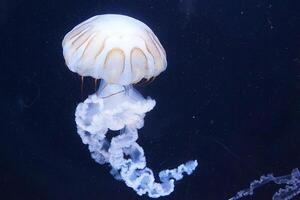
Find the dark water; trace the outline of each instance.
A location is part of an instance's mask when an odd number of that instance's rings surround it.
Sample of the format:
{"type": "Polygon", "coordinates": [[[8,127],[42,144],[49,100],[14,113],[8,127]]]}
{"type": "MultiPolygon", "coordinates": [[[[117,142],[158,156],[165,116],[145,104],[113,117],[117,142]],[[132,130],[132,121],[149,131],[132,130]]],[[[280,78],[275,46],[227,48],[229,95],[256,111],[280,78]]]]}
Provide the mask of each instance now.
{"type": "MultiPolygon", "coordinates": [[[[1,79],[1,120],[2,126],[0,144],[0,199],[39,199],[43,200],[78,199],[100,200],[117,199],[132,200],[149,198],[137,196],[133,191],[111,177],[108,166],[99,166],[91,159],[87,147],[83,145],[75,130],[74,113],[77,104],[94,91],[94,83],[92,79],[85,79],[83,95],[81,94],[79,77],[66,68],[62,54],[61,42],[65,34],[76,25],[86,19],[97,14],[114,13],[129,15],[144,22],[152,28],[167,51],[168,69],[147,86],[137,86],[138,90],[145,96],[149,95],[157,101],[157,106],[146,116],[144,128],[140,132],[139,142],[144,148],[149,166],[156,172],[162,169],[175,167],[181,162],[191,159],[198,159],[199,165],[194,174],[178,182],[174,193],[161,199],[192,200],[220,200],[227,199],[261,175],[272,172],[276,175],[289,174],[293,168],[300,167],[300,18],[300,2],[296,0],[286,1],[273,1],[251,0],[246,1],[160,0],[131,0],[47,1],[1,0],[0,5],[1,45],[0,64],[2,72],[1,79]]],[[[278,188],[272,184],[259,189],[251,199],[271,199],[272,195],[278,188]]]]}

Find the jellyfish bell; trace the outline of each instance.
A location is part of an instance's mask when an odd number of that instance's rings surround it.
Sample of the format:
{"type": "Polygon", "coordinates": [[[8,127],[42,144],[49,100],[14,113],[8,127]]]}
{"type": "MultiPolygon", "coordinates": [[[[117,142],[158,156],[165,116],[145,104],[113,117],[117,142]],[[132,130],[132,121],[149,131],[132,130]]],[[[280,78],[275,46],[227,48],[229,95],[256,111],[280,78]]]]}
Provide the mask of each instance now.
{"type": "Polygon", "coordinates": [[[67,65],[70,70],[84,76],[90,76],[96,79],[101,79],[110,84],[128,85],[139,82],[142,78],[149,79],[156,76],[166,69],[167,65],[166,57],[166,53],[158,39],[151,29],[146,25],[140,21],[130,17],[122,15],[110,14],[106,14],[93,17],[81,23],[71,30],[63,39],[63,54],[67,65]]]}
{"type": "Polygon", "coordinates": [[[159,183],[155,179],[153,171],[147,167],[143,148],[136,142],[138,138],[138,130],[143,127],[145,114],[153,109],[156,103],[151,97],[144,98],[131,84],[139,82],[142,78],[149,79],[159,75],[167,66],[166,55],[165,51],[157,38],[148,26],[141,22],[128,16],[107,14],[93,17],[83,22],[67,33],[62,43],[64,58],[69,69],[83,76],[89,76],[102,80],[98,90],[95,94],[91,95],[83,102],[78,104],[75,114],[77,130],[84,144],[88,145],[92,158],[100,164],[108,163],[112,167],[111,173],[116,179],[125,181],[126,185],[134,189],[138,195],[142,195],[147,193],[149,197],[155,198],[168,195],[174,190],[176,180],[182,179],[184,173],[190,175],[197,166],[197,160],[190,161],[173,169],[162,170],[159,174],[159,183]],[[108,131],[120,131],[120,134],[111,138],[107,137],[108,131]]]}

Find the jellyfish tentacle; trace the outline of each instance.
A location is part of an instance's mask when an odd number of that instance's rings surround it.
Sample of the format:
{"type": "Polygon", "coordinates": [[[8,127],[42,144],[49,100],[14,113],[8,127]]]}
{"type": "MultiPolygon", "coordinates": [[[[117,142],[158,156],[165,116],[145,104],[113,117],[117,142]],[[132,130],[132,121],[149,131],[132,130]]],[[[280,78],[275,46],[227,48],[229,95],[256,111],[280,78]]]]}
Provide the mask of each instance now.
{"type": "MultiPolygon", "coordinates": [[[[146,99],[131,87],[126,87],[125,92],[114,94],[124,86],[107,84],[97,94],[91,95],[82,103],[77,106],[76,113],[76,121],[79,135],[81,136],[83,143],[88,145],[93,159],[100,164],[109,163],[112,168],[111,173],[117,180],[123,180],[127,185],[135,190],[137,194],[142,195],[147,193],[150,197],[155,198],[170,194],[174,189],[174,182],[183,178],[183,173],[191,174],[197,166],[197,161],[190,161],[185,164],[181,164],[177,168],[169,170],[169,169],[164,170],[159,173],[160,182],[156,182],[153,171],[146,166],[146,160],[143,148],[136,142],[138,138],[138,129],[143,128],[145,113],[153,109],[155,105],[155,101],[150,98],[146,99]],[[108,130],[120,131],[120,134],[114,137],[109,141],[106,136],[108,130]]],[[[105,84],[103,81],[101,84],[105,84]]]]}

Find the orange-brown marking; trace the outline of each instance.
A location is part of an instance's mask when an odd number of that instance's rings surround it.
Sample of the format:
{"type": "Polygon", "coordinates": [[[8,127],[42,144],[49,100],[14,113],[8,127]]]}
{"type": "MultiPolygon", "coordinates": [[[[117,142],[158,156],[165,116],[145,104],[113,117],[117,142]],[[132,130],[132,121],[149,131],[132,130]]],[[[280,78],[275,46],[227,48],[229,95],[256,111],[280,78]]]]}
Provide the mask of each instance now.
{"type": "Polygon", "coordinates": [[[124,71],[125,57],[125,55],[122,49],[118,48],[112,48],[107,54],[107,55],[104,62],[104,68],[106,68],[108,58],[109,59],[112,55],[113,57],[113,53],[121,53],[118,55],[121,55],[123,60],[123,67],[122,72],[124,71]]]}
{"type": "Polygon", "coordinates": [[[70,39],[71,41],[74,37],[74,39],[71,43],[72,45],[83,35],[91,28],[89,27],[86,28],[82,30],[78,33],[73,36],[72,35],[70,39]]]}
{"type": "Polygon", "coordinates": [[[87,49],[88,49],[89,45],[91,44],[93,39],[95,38],[97,34],[95,34],[91,37],[90,38],[83,52],[81,57],[84,57],[85,54],[87,49]]]}
{"type": "Polygon", "coordinates": [[[104,42],[101,42],[100,46],[101,44],[100,48],[96,54],[94,58],[95,59],[100,55],[103,50],[104,49],[107,38],[107,36],[103,41],[104,42]]]}
{"type": "Polygon", "coordinates": [[[166,54],[165,50],[161,44],[158,39],[154,34],[155,33],[152,33],[148,31],[147,32],[148,34],[152,36],[152,37],[156,42],[160,48],[163,52],[165,54],[166,54]]]}
{"type": "Polygon", "coordinates": [[[159,48],[153,38],[151,33],[147,32],[147,34],[151,41],[154,45],[156,49],[156,50],[158,53],[160,58],[162,59],[161,52],[160,54],[159,48]]]}
{"type": "MultiPolygon", "coordinates": [[[[134,77],[134,79],[139,78],[144,78],[145,76],[145,72],[143,71],[147,71],[147,73],[149,68],[148,65],[147,58],[145,54],[140,48],[136,47],[132,48],[132,49],[130,53],[130,57],[131,71],[133,72],[132,74],[137,72],[137,70],[137,69],[134,69],[134,65],[133,61],[134,57],[140,57],[140,58],[137,59],[140,59],[141,58],[140,56],[142,56],[142,58],[143,62],[144,60],[143,66],[139,66],[139,67],[143,67],[145,69],[139,69],[138,70],[142,70],[143,72],[143,73],[142,77],[134,77]]],[[[131,80],[134,81],[139,81],[138,79],[136,80],[131,80]]]]}
{"type": "Polygon", "coordinates": [[[149,69],[147,59],[147,57],[141,49],[137,47],[133,47],[135,48],[132,48],[130,55],[130,63],[132,68],[132,62],[133,64],[132,59],[133,59],[132,56],[133,52],[136,51],[139,53],[141,53],[145,59],[146,63],[145,61],[145,65],[144,65],[147,70],[149,69]]]}

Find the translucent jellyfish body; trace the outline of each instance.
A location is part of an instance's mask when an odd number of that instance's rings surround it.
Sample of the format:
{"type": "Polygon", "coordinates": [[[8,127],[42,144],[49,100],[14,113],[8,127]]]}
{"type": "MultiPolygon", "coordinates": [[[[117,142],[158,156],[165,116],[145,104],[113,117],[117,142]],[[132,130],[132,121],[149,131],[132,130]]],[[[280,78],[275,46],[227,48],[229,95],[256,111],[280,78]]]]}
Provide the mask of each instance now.
{"type": "Polygon", "coordinates": [[[116,179],[124,181],[126,185],[132,188],[140,195],[147,194],[152,198],[168,195],[174,190],[174,182],[183,178],[184,173],[189,175],[194,171],[198,164],[196,160],[187,162],[178,166],[177,168],[164,170],[159,173],[159,182],[155,180],[153,171],[147,167],[143,148],[136,142],[138,138],[138,130],[143,127],[145,114],[153,109],[156,103],[154,99],[144,97],[130,85],[144,78],[148,79],[156,76],[166,69],[167,64],[165,51],[157,38],[149,27],[143,23],[133,18],[121,15],[100,15],[91,18],[81,23],[68,33],[63,40],[63,52],[66,64],[70,70],[84,76],[89,76],[102,79],[98,91],[76,107],[75,118],[77,130],[84,144],[88,145],[93,159],[100,164],[108,163],[111,167],[111,173],[116,179]],[[107,136],[108,130],[121,132],[110,140],[107,136]]]}

